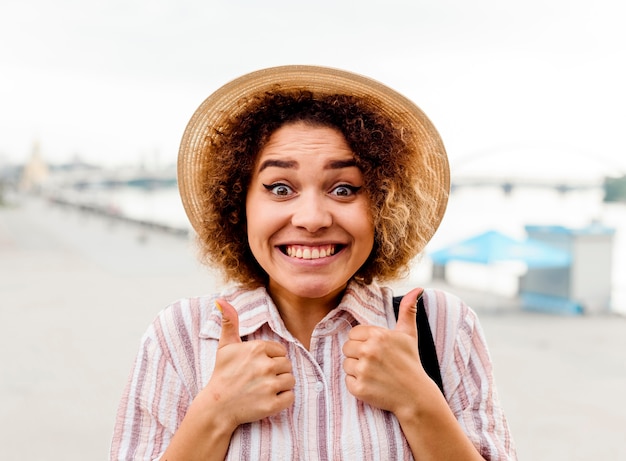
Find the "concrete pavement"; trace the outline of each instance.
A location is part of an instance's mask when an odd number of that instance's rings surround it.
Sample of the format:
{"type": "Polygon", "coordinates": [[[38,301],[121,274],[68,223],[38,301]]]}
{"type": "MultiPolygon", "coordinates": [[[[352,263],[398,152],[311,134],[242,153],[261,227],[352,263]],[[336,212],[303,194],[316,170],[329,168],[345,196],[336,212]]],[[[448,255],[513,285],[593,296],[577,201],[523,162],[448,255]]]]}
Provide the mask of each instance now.
{"type": "MultiPolygon", "coordinates": [[[[39,200],[24,200],[19,207],[0,209],[0,428],[4,458],[33,461],[106,459],[115,411],[142,333],[160,309],[176,298],[215,291],[219,282],[195,260],[193,245],[187,239],[151,232],[50,206],[39,200]]],[[[492,352],[499,392],[522,460],[626,460],[626,318],[615,316],[562,317],[521,311],[514,308],[486,309],[476,306],[492,352]]],[[[451,288],[472,304],[472,293],[463,293],[451,288]]]]}

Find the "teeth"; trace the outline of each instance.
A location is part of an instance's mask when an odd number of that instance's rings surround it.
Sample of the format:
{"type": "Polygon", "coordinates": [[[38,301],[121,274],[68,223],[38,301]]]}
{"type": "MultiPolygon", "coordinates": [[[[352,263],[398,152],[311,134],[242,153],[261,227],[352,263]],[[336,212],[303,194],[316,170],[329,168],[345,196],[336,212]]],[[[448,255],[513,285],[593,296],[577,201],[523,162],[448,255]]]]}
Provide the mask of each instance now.
{"type": "Polygon", "coordinates": [[[322,246],[313,247],[291,246],[286,246],[286,253],[288,256],[300,259],[318,259],[327,257],[333,255],[335,252],[335,245],[326,245],[322,246]]]}

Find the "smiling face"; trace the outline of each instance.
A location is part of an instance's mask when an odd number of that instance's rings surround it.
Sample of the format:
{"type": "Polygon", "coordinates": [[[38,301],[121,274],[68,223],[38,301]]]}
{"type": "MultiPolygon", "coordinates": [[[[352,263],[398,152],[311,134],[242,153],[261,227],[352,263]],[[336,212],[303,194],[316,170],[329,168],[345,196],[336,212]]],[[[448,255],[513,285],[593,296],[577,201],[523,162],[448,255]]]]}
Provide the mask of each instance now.
{"type": "Polygon", "coordinates": [[[260,152],[256,161],[246,200],[247,230],[249,244],[255,258],[269,276],[268,290],[273,297],[283,297],[327,300],[336,298],[346,286],[349,280],[367,259],[373,247],[374,229],[367,196],[364,191],[362,174],[355,164],[353,154],[342,134],[336,129],[299,122],[283,126],[274,132],[260,152]]]}

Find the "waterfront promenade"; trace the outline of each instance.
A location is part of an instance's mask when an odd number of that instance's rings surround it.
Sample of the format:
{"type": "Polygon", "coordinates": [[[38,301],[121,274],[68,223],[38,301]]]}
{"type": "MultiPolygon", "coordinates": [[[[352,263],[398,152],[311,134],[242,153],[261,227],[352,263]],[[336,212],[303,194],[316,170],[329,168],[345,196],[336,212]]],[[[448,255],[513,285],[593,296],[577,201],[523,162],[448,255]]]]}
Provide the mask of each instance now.
{"type": "MultiPolygon", "coordinates": [[[[219,284],[211,274],[196,262],[192,243],[187,239],[49,205],[40,199],[21,200],[17,206],[0,208],[0,431],[5,459],[32,461],[106,460],[117,405],[142,334],[158,311],[177,298],[214,291],[219,284]]],[[[626,460],[626,318],[612,315],[565,317],[522,311],[505,303],[496,305],[479,294],[448,288],[473,304],[479,313],[492,352],[499,391],[522,460],[626,460]]]]}

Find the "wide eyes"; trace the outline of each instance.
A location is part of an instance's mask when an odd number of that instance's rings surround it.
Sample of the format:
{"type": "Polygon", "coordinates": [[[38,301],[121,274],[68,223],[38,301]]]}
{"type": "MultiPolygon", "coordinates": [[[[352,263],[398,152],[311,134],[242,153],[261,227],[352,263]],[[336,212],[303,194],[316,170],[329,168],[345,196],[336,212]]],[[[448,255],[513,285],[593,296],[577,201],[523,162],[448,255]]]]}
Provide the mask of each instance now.
{"type": "Polygon", "coordinates": [[[263,187],[273,194],[280,197],[286,197],[292,194],[293,190],[288,185],[281,183],[276,183],[268,185],[264,184],[263,183],[263,187]]]}
{"type": "Polygon", "coordinates": [[[335,188],[331,191],[331,194],[334,195],[338,197],[349,197],[357,193],[361,188],[362,187],[358,187],[350,185],[344,184],[346,185],[340,185],[335,188]]]}
{"type": "MultiPolygon", "coordinates": [[[[263,184],[263,187],[272,194],[278,197],[289,197],[295,193],[291,187],[283,183],[275,183],[273,184],[263,184]]],[[[362,187],[353,186],[348,184],[342,184],[335,187],[330,191],[329,195],[341,198],[348,198],[356,194],[362,187]]]]}

